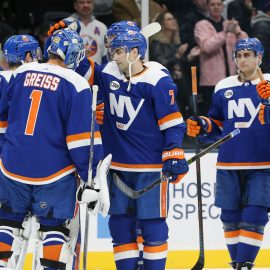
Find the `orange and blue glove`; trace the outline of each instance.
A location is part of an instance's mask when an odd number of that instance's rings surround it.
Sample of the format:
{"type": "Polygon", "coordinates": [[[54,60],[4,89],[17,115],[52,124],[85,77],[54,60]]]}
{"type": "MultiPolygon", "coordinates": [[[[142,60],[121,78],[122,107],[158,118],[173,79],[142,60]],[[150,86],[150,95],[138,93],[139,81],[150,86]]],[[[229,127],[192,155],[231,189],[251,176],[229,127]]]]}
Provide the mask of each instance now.
{"type": "Polygon", "coordinates": [[[57,30],[63,29],[65,28],[69,28],[69,29],[74,31],[78,33],[79,34],[81,30],[81,28],[80,24],[78,20],[71,21],[64,19],[56,23],[52,26],[50,28],[47,34],[50,36],[57,30]]]}
{"type": "Polygon", "coordinates": [[[189,169],[189,167],[184,155],[184,150],[179,147],[175,146],[177,145],[172,145],[171,147],[165,148],[162,154],[163,167],[162,170],[164,173],[168,173],[171,177],[170,183],[175,184],[177,184],[187,173],[189,169]]]}
{"type": "Polygon", "coordinates": [[[212,129],[212,125],[210,119],[206,117],[202,116],[198,116],[200,117],[189,117],[187,120],[187,135],[193,137],[195,137],[199,135],[200,134],[206,133],[210,133],[212,129]]]}
{"type": "Polygon", "coordinates": [[[270,83],[268,81],[264,80],[259,83],[258,84],[256,87],[257,92],[259,97],[262,104],[268,105],[270,104],[269,100],[270,94],[270,83]]]}
{"type": "Polygon", "coordinates": [[[268,105],[261,104],[260,107],[259,113],[258,116],[259,120],[262,125],[266,124],[270,124],[270,106],[268,105]]]}
{"type": "Polygon", "coordinates": [[[104,103],[101,103],[97,105],[96,108],[96,118],[97,122],[99,125],[103,125],[104,115],[104,103]]]}

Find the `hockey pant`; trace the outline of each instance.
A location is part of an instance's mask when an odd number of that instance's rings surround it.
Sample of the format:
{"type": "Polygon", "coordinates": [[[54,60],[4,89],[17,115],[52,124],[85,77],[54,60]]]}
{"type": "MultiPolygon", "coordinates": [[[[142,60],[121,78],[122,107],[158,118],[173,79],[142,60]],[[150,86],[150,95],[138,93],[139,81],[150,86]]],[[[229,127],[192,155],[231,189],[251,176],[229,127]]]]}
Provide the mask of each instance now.
{"type": "MultiPolygon", "coordinates": [[[[109,226],[114,246],[114,257],[117,270],[137,270],[139,258],[139,249],[137,241],[136,225],[137,221],[136,217],[128,215],[111,215],[109,222],[109,226]]],[[[143,260],[144,270],[164,270],[166,262],[168,246],[167,244],[168,234],[168,227],[165,219],[160,218],[156,219],[140,219],[140,225],[144,241],[143,244],[143,260]]]]}
{"type": "Polygon", "coordinates": [[[240,210],[228,210],[222,209],[221,215],[221,219],[223,224],[225,239],[230,256],[232,260],[232,265],[234,269],[237,263],[253,263],[259,251],[263,238],[264,228],[268,221],[267,208],[260,206],[247,206],[240,210]]]}

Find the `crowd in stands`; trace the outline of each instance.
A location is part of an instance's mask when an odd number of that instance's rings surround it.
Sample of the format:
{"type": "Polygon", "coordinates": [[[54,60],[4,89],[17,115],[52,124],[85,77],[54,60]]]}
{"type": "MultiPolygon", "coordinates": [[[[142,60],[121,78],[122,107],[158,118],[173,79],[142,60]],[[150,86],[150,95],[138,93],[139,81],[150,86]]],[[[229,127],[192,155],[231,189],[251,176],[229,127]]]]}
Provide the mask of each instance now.
{"type": "MultiPolygon", "coordinates": [[[[159,62],[169,70],[177,85],[180,90],[178,95],[177,101],[184,118],[191,114],[191,82],[190,67],[196,65],[198,69],[199,83],[199,96],[198,100],[201,104],[199,113],[205,115],[208,109],[212,94],[216,83],[227,76],[236,73],[233,62],[232,49],[238,39],[249,36],[259,38],[265,49],[265,55],[261,66],[264,72],[270,72],[270,0],[264,0],[176,0],[149,0],[150,21],[157,21],[162,25],[162,31],[150,38],[149,52],[150,60],[159,62]]],[[[19,33],[31,34],[37,37],[42,49],[47,36],[47,31],[51,25],[64,18],[78,18],[82,23],[82,36],[88,51],[88,55],[100,63],[106,54],[104,38],[108,26],[117,21],[126,20],[133,20],[140,26],[140,17],[143,0],[55,0],[40,1],[28,0],[23,1],[13,0],[0,0],[0,42],[2,46],[7,38],[11,35],[19,33]]],[[[0,65],[2,69],[7,68],[0,54],[0,65]]]]}

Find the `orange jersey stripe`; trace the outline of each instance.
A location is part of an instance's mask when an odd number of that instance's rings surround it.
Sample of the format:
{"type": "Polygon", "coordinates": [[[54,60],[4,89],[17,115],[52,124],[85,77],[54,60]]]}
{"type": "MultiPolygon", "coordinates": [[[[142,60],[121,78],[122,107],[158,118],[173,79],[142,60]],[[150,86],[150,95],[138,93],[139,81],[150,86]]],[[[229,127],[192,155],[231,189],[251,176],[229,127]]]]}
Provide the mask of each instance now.
{"type": "Polygon", "coordinates": [[[0,128],[6,128],[8,126],[8,122],[6,121],[0,121],[0,128]]]}
{"type": "Polygon", "coordinates": [[[75,168],[75,166],[74,164],[70,165],[55,173],[47,177],[36,178],[32,178],[19,175],[12,173],[8,171],[7,171],[2,162],[2,160],[0,160],[0,165],[4,172],[9,176],[19,179],[27,181],[36,182],[41,182],[50,180],[62,174],[63,174],[68,171],[75,168]]]}
{"type": "Polygon", "coordinates": [[[216,165],[219,166],[257,166],[270,165],[270,162],[256,162],[252,163],[250,162],[234,163],[217,162],[216,165]]]}
{"type": "Polygon", "coordinates": [[[122,245],[114,247],[113,250],[114,248],[114,253],[118,253],[132,250],[139,250],[138,245],[137,243],[130,243],[128,244],[122,245]]]}
{"type": "Polygon", "coordinates": [[[162,252],[168,250],[168,243],[165,243],[165,244],[158,246],[144,246],[144,252],[153,253],[162,252]]]}
{"type": "Polygon", "coordinates": [[[94,82],[94,73],[95,65],[94,61],[90,58],[88,58],[89,63],[90,61],[91,70],[91,74],[89,79],[88,80],[89,85],[92,86],[94,82]]]}
{"type": "MultiPolygon", "coordinates": [[[[84,133],[76,134],[67,136],[66,139],[67,143],[80,140],[89,139],[91,138],[91,136],[90,132],[86,132],[84,133]]],[[[101,135],[99,131],[95,131],[97,132],[94,132],[94,138],[101,138],[101,135]]]]}
{"type": "Polygon", "coordinates": [[[178,118],[182,118],[182,116],[180,112],[175,112],[173,113],[168,115],[164,117],[159,120],[158,119],[158,124],[159,126],[165,123],[178,118]]]}
{"type": "Polygon", "coordinates": [[[239,236],[240,232],[240,230],[238,230],[236,231],[224,232],[225,238],[233,238],[239,236]]]}
{"type": "Polygon", "coordinates": [[[255,232],[245,231],[247,230],[241,230],[240,233],[241,236],[243,236],[254,239],[262,241],[263,239],[263,235],[255,232]]]}

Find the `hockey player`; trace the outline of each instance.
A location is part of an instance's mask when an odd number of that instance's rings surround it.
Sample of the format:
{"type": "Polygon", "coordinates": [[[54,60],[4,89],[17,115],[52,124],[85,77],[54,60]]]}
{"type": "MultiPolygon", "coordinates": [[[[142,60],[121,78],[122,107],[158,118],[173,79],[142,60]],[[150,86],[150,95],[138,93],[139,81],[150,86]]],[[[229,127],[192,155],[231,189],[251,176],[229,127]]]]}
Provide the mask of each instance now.
{"type": "MultiPolygon", "coordinates": [[[[14,35],[7,40],[4,45],[4,57],[8,64],[10,70],[4,71],[0,71],[0,101],[3,96],[8,96],[4,93],[7,89],[7,86],[12,75],[15,69],[24,63],[28,63],[33,61],[37,61],[41,58],[41,53],[39,45],[36,39],[29,35],[14,35]]],[[[2,145],[4,141],[4,136],[7,126],[7,121],[0,118],[0,155],[2,151],[2,145]]]]}
{"type": "Polygon", "coordinates": [[[143,60],[147,46],[145,38],[141,33],[132,30],[116,36],[111,42],[109,47],[111,55],[114,61],[110,62],[97,73],[101,91],[105,106],[105,111],[103,129],[104,152],[113,152],[113,161],[109,175],[111,186],[110,190],[111,202],[109,227],[114,247],[114,254],[117,270],[128,269],[137,269],[137,262],[139,258],[139,252],[136,240],[136,222],[139,220],[144,241],[144,270],[161,270],[165,269],[167,250],[168,228],[166,223],[168,199],[167,195],[168,187],[166,182],[160,186],[136,200],[131,200],[119,191],[112,179],[114,172],[134,189],[141,189],[161,176],[162,171],[171,173],[173,177],[172,182],[177,183],[188,170],[188,165],[184,157],[184,152],[181,145],[185,129],[185,125],[176,105],[174,97],[176,87],[171,77],[157,66],[146,67],[143,60]]]}
{"type": "MultiPolygon", "coordinates": [[[[263,56],[264,50],[260,41],[255,38],[246,38],[238,41],[235,46],[234,53],[234,59],[239,75],[231,76],[220,81],[216,86],[212,99],[212,103],[207,117],[201,116],[188,119],[187,124],[188,135],[194,137],[200,134],[199,138],[203,140],[212,139],[216,136],[227,134],[236,128],[242,128],[239,136],[221,146],[218,153],[216,182],[215,205],[221,209],[221,215],[227,247],[232,260],[231,264],[234,269],[241,270],[247,270],[252,268],[263,239],[264,228],[268,221],[267,212],[270,206],[270,150],[268,139],[270,132],[270,126],[262,126],[259,122],[257,115],[260,107],[260,101],[257,96],[256,87],[259,81],[257,71],[263,56]]],[[[265,73],[265,79],[269,81],[270,75],[265,73]]]]}
{"type": "MultiPolygon", "coordinates": [[[[24,260],[23,255],[26,251],[27,247],[26,243],[29,236],[29,222],[27,222],[29,215],[34,215],[38,220],[39,224],[35,227],[36,231],[35,235],[40,239],[35,251],[34,269],[76,269],[79,249],[76,245],[79,236],[78,215],[75,210],[78,182],[75,176],[75,170],[85,182],[88,176],[91,115],[90,110],[92,97],[89,86],[86,80],[73,71],[84,56],[84,49],[82,40],[76,32],[66,29],[57,31],[53,34],[51,44],[48,49],[49,55],[49,62],[44,64],[31,63],[20,66],[16,71],[8,86],[8,103],[1,99],[0,110],[1,120],[8,121],[8,127],[6,131],[6,141],[4,145],[0,162],[0,206],[0,267],[11,269],[21,269],[24,260]]],[[[103,154],[100,135],[95,123],[93,171],[95,176],[96,167],[103,154]]],[[[82,190],[79,200],[84,197],[85,189],[82,190]]],[[[17,56],[21,53],[16,50],[13,56],[17,56]]]]}

